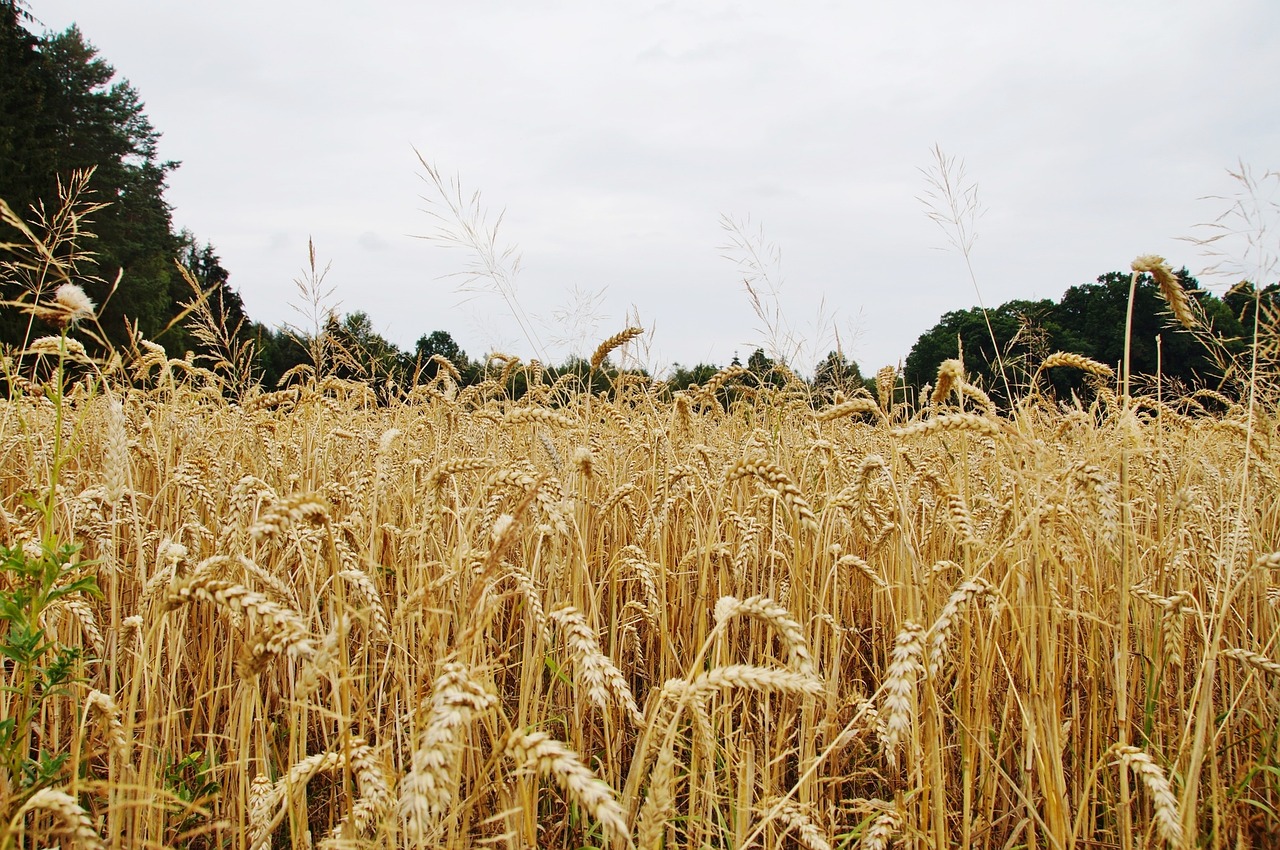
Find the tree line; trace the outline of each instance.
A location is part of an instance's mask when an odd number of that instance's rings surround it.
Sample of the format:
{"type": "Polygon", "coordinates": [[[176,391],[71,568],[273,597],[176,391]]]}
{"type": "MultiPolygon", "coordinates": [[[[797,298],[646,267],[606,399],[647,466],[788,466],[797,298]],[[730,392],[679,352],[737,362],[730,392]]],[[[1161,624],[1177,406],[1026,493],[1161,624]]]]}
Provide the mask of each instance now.
{"type": "MultiPolygon", "coordinates": [[[[382,385],[404,387],[433,380],[442,357],[458,368],[462,385],[481,380],[487,364],[469,358],[446,330],[423,334],[411,350],[402,350],[376,332],[365,312],[329,316],[309,333],[252,322],[213,246],[176,227],[165,194],[168,176],[180,163],[158,159],[158,132],[147,118],[138,92],[112,69],[75,25],[60,33],[33,34],[34,19],[22,0],[0,0],[0,195],[53,250],[66,252],[80,280],[96,281],[103,344],[128,348],[139,336],[161,344],[172,357],[193,356],[225,364],[229,356],[243,356],[246,377],[271,389],[300,365],[382,385]],[[80,212],[72,234],[57,210],[68,205],[80,212]],[[88,247],[75,239],[89,230],[95,237],[88,247]]],[[[1114,367],[1123,353],[1130,273],[1112,272],[1067,290],[1059,301],[1011,301],[987,311],[976,308],[950,312],[916,341],[903,365],[901,384],[917,389],[932,381],[943,360],[961,357],[968,375],[1001,403],[1021,387],[1038,362],[1054,351],[1075,352],[1114,367]]],[[[1250,344],[1255,302],[1274,312],[1280,292],[1274,284],[1257,294],[1245,283],[1218,299],[1183,269],[1178,278],[1206,321],[1194,334],[1168,325],[1156,283],[1144,273],[1137,282],[1130,367],[1136,376],[1159,377],[1173,387],[1221,386],[1232,380],[1230,360],[1250,344]]],[[[842,352],[834,351],[812,368],[814,389],[847,393],[874,386],[842,352]]],[[[9,262],[0,268],[0,296],[11,305],[28,303],[38,295],[28,264],[9,262]]],[[[29,316],[12,308],[0,310],[0,344],[17,351],[32,339],[29,316]]],[[[761,384],[783,385],[785,368],[756,349],[741,366],[761,384]]],[[[721,367],[705,363],[675,366],[666,378],[673,391],[708,381],[721,367]]],[[[1084,390],[1080,376],[1056,369],[1048,381],[1061,398],[1084,390]]],[[[588,378],[587,362],[572,359],[546,372],[548,381],[568,372],[588,378]]],[[[12,223],[0,221],[0,244],[23,242],[12,223]]]]}

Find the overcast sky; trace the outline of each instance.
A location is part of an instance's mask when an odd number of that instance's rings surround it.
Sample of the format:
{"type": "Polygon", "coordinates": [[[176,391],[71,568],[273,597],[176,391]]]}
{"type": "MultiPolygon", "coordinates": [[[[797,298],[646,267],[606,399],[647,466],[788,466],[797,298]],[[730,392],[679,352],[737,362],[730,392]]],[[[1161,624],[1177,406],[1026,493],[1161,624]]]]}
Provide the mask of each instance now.
{"type": "Polygon", "coordinates": [[[839,342],[866,373],[900,360],[943,313],[979,302],[964,262],[921,205],[935,145],[964,164],[984,208],[971,257],[982,300],[991,307],[1013,298],[1051,298],[1150,252],[1197,271],[1207,260],[1183,238],[1226,207],[1203,197],[1237,190],[1227,171],[1243,162],[1260,171],[1280,167],[1280,4],[1274,0],[1000,0],[869,2],[485,2],[238,0],[201,3],[148,0],[31,0],[31,12],[51,30],[75,24],[143,98],[167,159],[181,160],[168,191],[176,224],[213,243],[253,318],[271,324],[303,321],[293,310],[311,236],[342,312],[366,311],[378,331],[405,348],[433,329],[448,329],[473,358],[495,349],[557,361],[625,327],[629,309],[651,330],[649,366],[742,359],[772,336],[751,308],[736,259],[725,259],[725,215],[781,250],[780,269],[769,267],[784,327],[806,344],[791,358],[804,371],[839,342]],[[435,233],[415,148],[468,195],[478,189],[492,221],[505,209],[497,243],[524,258],[513,283],[515,302],[531,319],[531,344],[500,294],[458,292],[473,255],[413,237],[435,233]]]}

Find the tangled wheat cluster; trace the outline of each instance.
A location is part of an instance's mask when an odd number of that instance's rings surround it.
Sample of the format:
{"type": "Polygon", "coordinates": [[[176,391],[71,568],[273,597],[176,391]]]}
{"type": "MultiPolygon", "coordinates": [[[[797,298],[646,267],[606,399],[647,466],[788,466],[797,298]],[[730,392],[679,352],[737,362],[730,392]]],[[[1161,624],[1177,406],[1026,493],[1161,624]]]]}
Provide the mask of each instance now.
{"type": "Polygon", "coordinates": [[[778,389],[733,369],[680,394],[630,375],[599,396],[512,359],[487,382],[460,390],[445,367],[434,382],[380,406],[366,386],[305,375],[289,389],[227,401],[215,374],[144,349],[128,372],[78,383],[57,405],[30,383],[0,405],[0,531],[9,545],[39,549],[42,516],[23,495],[43,493],[57,468],[51,523],[60,540],[78,543],[103,596],[71,595],[45,612],[48,639],[84,649],[83,677],[36,719],[41,747],[74,755],[64,782],[31,795],[11,778],[3,788],[9,845],[39,846],[54,834],[84,846],[281,847],[847,847],[1178,846],[1194,833],[1218,846],[1247,846],[1277,831],[1277,647],[1280,450],[1275,415],[1234,405],[1211,417],[1169,403],[1117,400],[1107,367],[1064,354],[1044,366],[1080,369],[1098,381],[1093,407],[1061,406],[1036,393],[1005,415],[949,361],[922,410],[894,403],[894,370],[878,375],[879,394],[819,399],[795,379],[778,389]],[[509,378],[522,369],[530,391],[512,399],[509,378]]]}

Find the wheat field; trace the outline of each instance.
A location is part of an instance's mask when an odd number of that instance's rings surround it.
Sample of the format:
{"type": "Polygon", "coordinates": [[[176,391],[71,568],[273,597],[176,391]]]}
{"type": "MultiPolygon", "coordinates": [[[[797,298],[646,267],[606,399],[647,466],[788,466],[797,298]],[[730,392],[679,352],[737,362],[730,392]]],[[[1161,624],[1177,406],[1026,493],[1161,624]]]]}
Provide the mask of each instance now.
{"type": "MultiPolygon", "coordinates": [[[[1060,404],[1028,386],[1016,408],[999,413],[950,361],[922,405],[908,405],[894,369],[881,370],[877,389],[820,399],[789,372],[781,389],[730,367],[703,386],[673,394],[648,378],[616,373],[608,393],[587,394],[572,376],[550,384],[538,364],[502,358],[483,384],[459,389],[446,367],[431,384],[382,402],[368,386],[299,370],[288,389],[229,398],[221,375],[147,345],[107,365],[86,362],[67,333],[35,343],[0,410],[0,533],[5,543],[4,751],[2,847],[81,847],[1012,848],[1268,847],[1280,828],[1280,650],[1275,645],[1280,587],[1280,453],[1275,412],[1206,393],[1173,402],[1121,395],[1109,367],[1061,354],[1043,366],[1081,370],[1095,382],[1091,404],[1060,404]],[[23,655],[24,622],[49,649],[23,655]],[[507,389],[518,372],[530,390],[515,400],[507,389]]],[[[635,334],[602,343],[592,367],[635,334]]]]}

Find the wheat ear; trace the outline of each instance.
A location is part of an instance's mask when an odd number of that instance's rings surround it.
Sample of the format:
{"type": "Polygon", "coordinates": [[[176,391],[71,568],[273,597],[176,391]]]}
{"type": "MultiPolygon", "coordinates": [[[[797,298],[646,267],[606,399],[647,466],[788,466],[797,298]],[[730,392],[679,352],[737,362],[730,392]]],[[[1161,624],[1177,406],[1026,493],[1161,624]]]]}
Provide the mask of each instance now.
{"type": "Polygon", "coordinates": [[[630,719],[637,725],[643,724],[643,718],[625,677],[609,657],[601,650],[597,636],[587,625],[583,614],[570,605],[550,613],[549,617],[563,633],[573,659],[575,676],[586,689],[590,699],[604,711],[608,710],[611,697],[622,705],[630,719]]]}
{"type": "Polygon", "coordinates": [[[448,663],[435,681],[428,714],[411,759],[411,769],[400,783],[398,809],[409,837],[417,842],[427,840],[431,829],[448,810],[452,800],[452,771],[462,748],[461,734],[474,717],[496,703],[497,697],[476,680],[467,666],[457,663],[448,663]]]}
{"type": "Polygon", "coordinates": [[[1152,799],[1157,829],[1161,836],[1172,847],[1181,847],[1183,835],[1182,824],[1177,800],[1163,771],[1146,752],[1135,746],[1118,744],[1112,747],[1112,751],[1122,763],[1141,779],[1152,799]]]}
{"type": "Polygon", "coordinates": [[[88,814],[76,801],[74,797],[60,790],[45,788],[37,791],[25,802],[11,820],[9,832],[11,835],[25,815],[36,810],[45,810],[56,816],[62,823],[61,828],[55,828],[55,832],[68,836],[76,847],[98,850],[106,846],[101,837],[93,827],[92,822],[88,814]]]}
{"type": "Polygon", "coordinates": [[[804,676],[816,677],[816,667],[809,651],[803,630],[787,609],[766,596],[754,596],[741,601],[733,596],[724,596],[717,601],[714,612],[717,629],[723,630],[732,618],[745,616],[760,620],[771,625],[780,635],[787,646],[791,662],[797,672],[804,676]]]}
{"type": "Polygon", "coordinates": [[[556,780],[567,793],[600,824],[615,846],[634,848],[627,825],[624,811],[618,802],[612,788],[596,776],[582,761],[578,754],[562,742],[552,738],[544,732],[534,732],[527,734],[512,734],[503,750],[520,770],[530,770],[556,780]]]}
{"type": "Polygon", "coordinates": [[[589,361],[590,370],[594,372],[600,367],[611,352],[625,345],[638,336],[644,333],[644,329],[637,327],[630,327],[604,340],[596,349],[589,361]]]}
{"type": "Polygon", "coordinates": [[[1162,295],[1175,317],[1185,328],[1190,329],[1196,325],[1195,315],[1191,308],[1187,294],[1163,257],[1156,255],[1145,255],[1135,258],[1130,268],[1135,272],[1149,272],[1155,279],[1162,295]]]}
{"type": "Polygon", "coordinates": [[[915,711],[915,687],[917,676],[924,669],[921,663],[923,628],[913,621],[906,621],[897,636],[885,682],[884,712],[886,716],[885,727],[882,736],[886,757],[891,767],[897,767],[897,750],[904,736],[910,731],[915,711]]]}

